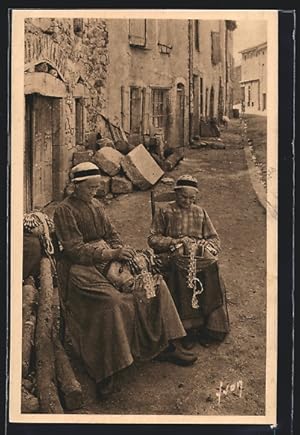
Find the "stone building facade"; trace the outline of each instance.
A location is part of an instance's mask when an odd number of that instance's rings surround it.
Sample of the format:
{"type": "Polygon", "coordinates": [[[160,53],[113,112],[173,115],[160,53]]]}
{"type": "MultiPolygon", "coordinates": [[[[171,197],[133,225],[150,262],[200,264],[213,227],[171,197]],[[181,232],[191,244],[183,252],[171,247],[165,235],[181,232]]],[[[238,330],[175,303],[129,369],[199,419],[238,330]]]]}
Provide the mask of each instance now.
{"type": "Polygon", "coordinates": [[[24,66],[25,82],[24,86],[25,102],[25,156],[24,189],[25,207],[27,211],[44,206],[51,201],[61,199],[67,182],[74,152],[91,148],[96,140],[96,134],[112,137],[111,124],[122,128],[129,138],[138,143],[157,134],[163,137],[169,147],[187,146],[193,136],[199,134],[199,119],[219,118],[223,114],[230,114],[231,106],[232,32],[225,21],[130,19],[61,19],[35,18],[25,20],[25,57],[24,66]]]}
{"type": "Polygon", "coordinates": [[[107,20],[109,43],[108,106],[108,113],[113,122],[120,123],[126,132],[151,135],[162,129],[167,145],[171,147],[187,145],[192,137],[199,134],[199,123],[200,117],[206,120],[214,117],[219,119],[223,114],[230,115],[233,102],[232,79],[233,60],[232,51],[232,28],[223,20],[163,20],[143,19],[125,20],[107,20]]]}
{"type": "Polygon", "coordinates": [[[267,106],[267,42],[261,44],[241,51],[242,56],[241,67],[241,81],[240,83],[242,91],[242,99],[246,113],[257,113],[266,114],[267,106]]]}
{"type": "Polygon", "coordinates": [[[188,68],[189,56],[188,33],[188,25],[186,20],[120,19],[107,21],[109,36],[109,51],[110,59],[108,79],[108,113],[113,122],[121,124],[125,131],[139,135],[147,135],[162,134],[168,145],[174,147],[188,143],[188,93],[189,85],[188,68]]]}
{"type": "Polygon", "coordinates": [[[234,67],[233,76],[233,104],[236,105],[240,105],[242,100],[241,80],[241,65],[239,65],[234,67]]]}
{"type": "Polygon", "coordinates": [[[67,181],[74,151],[83,149],[103,123],[101,113],[106,108],[106,87],[108,63],[108,36],[106,22],[98,19],[41,19],[26,19],[25,24],[25,77],[24,81],[25,105],[25,178],[24,182],[25,208],[29,210],[43,206],[54,199],[61,199],[67,181]]]}
{"type": "Polygon", "coordinates": [[[214,20],[193,20],[190,24],[190,38],[191,48],[190,52],[191,64],[191,81],[190,85],[191,93],[190,98],[192,101],[192,119],[190,128],[192,135],[199,135],[199,117],[207,121],[208,119],[215,118],[219,121],[223,115],[231,116],[233,103],[233,86],[232,82],[233,76],[233,42],[232,33],[235,29],[236,25],[234,21],[214,20]]]}

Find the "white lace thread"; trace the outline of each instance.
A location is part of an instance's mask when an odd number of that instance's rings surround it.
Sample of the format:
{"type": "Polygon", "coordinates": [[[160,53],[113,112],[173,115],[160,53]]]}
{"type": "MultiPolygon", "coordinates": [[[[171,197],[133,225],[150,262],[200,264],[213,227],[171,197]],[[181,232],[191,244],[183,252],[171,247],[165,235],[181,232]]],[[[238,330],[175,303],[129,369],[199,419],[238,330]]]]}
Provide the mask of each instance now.
{"type": "Polygon", "coordinates": [[[196,254],[198,246],[198,243],[192,241],[189,245],[189,256],[190,254],[189,261],[187,277],[187,287],[193,289],[193,293],[191,303],[193,309],[197,309],[199,308],[199,304],[197,296],[201,294],[204,290],[203,286],[199,278],[197,278],[196,273],[196,254]],[[197,284],[199,284],[200,288],[197,288],[197,284]]]}

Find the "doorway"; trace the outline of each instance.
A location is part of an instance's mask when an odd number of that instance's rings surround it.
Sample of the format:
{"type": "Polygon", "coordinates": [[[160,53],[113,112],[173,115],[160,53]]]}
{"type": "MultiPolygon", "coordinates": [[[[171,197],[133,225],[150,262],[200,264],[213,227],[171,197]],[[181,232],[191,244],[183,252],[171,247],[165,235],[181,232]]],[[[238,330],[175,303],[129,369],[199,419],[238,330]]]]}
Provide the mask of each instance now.
{"type": "Polygon", "coordinates": [[[212,86],[210,90],[210,94],[209,109],[209,117],[210,119],[214,118],[214,87],[212,86]]]}
{"type": "Polygon", "coordinates": [[[176,146],[184,146],[184,111],[185,95],[185,91],[184,86],[181,82],[177,85],[176,94],[176,123],[175,121],[176,135],[175,139],[176,141],[176,146]]]}
{"type": "Polygon", "coordinates": [[[267,106],[267,97],[266,93],[263,93],[262,96],[263,97],[262,101],[263,99],[262,104],[262,109],[263,111],[266,110],[267,106]]]}
{"type": "Polygon", "coordinates": [[[25,144],[24,167],[24,207],[26,212],[36,209],[40,209],[53,200],[53,193],[56,187],[58,180],[58,174],[59,168],[57,164],[52,163],[57,161],[58,146],[54,147],[55,143],[55,138],[59,129],[57,113],[59,98],[48,97],[37,94],[25,95],[25,144]]]}

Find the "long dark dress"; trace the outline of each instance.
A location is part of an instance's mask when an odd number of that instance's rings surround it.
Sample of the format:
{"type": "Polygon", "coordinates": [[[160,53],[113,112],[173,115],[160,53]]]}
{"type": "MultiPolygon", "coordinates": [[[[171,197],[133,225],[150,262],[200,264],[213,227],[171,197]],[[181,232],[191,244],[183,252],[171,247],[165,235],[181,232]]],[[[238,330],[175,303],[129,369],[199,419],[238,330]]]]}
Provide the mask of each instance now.
{"type": "Polygon", "coordinates": [[[199,240],[203,239],[207,240],[216,252],[220,252],[220,241],[217,233],[205,209],[193,204],[190,210],[185,210],[179,207],[174,201],[159,209],[154,216],[148,240],[149,246],[153,248],[155,252],[161,254],[164,266],[164,275],[168,286],[171,292],[181,319],[186,329],[199,328],[205,329],[213,338],[223,339],[229,329],[229,325],[225,294],[225,287],[219,272],[217,257],[206,251],[204,258],[197,258],[196,275],[202,284],[204,291],[197,297],[200,308],[193,308],[191,303],[194,290],[187,286],[187,276],[189,257],[178,253],[171,254],[170,247],[176,245],[176,240],[186,236],[199,240]]]}
{"type": "Polygon", "coordinates": [[[150,359],[167,347],[169,340],[184,336],[185,332],[172,298],[166,285],[161,276],[156,276],[156,298],[146,300],[139,292],[128,294],[119,292],[105,277],[102,273],[101,263],[95,263],[93,255],[99,241],[105,240],[110,247],[114,248],[122,246],[120,238],[104,211],[100,202],[95,198],[90,202],[82,201],[73,194],[58,205],[55,212],[54,219],[57,235],[64,249],[61,258],[58,262],[58,273],[62,291],[61,297],[64,307],[66,322],[74,345],[81,357],[90,376],[97,382],[130,365],[136,358],[143,359],[150,359]]]}

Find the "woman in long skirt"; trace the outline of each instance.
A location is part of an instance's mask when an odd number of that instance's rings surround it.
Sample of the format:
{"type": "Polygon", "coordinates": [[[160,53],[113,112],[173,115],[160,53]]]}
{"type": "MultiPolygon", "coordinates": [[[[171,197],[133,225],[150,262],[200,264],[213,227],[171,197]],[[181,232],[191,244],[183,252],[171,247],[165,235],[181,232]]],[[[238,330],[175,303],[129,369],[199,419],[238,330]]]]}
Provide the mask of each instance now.
{"type": "Polygon", "coordinates": [[[197,179],[188,175],[182,175],[175,184],[176,200],[157,210],[154,216],[148,240],[149,245],[155,252],[161,256],[165,278],[174,300],[185,329],[189,332],[189,337],[183,340],[187,347],[191,347],[191,342],[196,338],[204,345],[208,345],[212,342],[223,340],[229,330],[229,325],[224,284],[220,276],[218,264],[218,254],[220,250],[220,239],[205,209],[195,204],[199,190],[197,179]]]}

